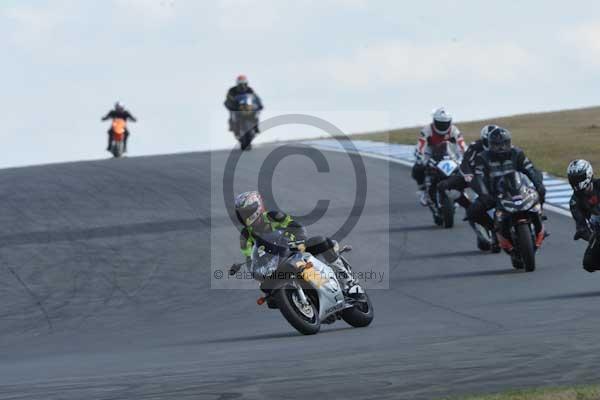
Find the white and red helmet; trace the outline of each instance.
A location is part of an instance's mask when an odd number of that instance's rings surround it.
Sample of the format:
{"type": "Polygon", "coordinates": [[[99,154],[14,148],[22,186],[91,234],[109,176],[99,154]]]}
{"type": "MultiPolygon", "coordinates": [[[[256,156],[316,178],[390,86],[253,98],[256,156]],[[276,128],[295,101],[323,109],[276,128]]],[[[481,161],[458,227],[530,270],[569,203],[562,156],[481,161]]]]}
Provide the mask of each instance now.
{"type": "Polygon", "coordinates": [[[433,127],[433,131],[437,134],[442,136],[447,134],[451,131],[452,125],[452,118],[451,114],[446,111],[444,107],[440,107],[433,112],[433,121],[432,125],[433,127]]]}
{"type": "Polygon", "coordinates": [[[240,74],[236,79],[236,84],[239,85],[248,85],[248,80],[246,75],[240,74]]]}

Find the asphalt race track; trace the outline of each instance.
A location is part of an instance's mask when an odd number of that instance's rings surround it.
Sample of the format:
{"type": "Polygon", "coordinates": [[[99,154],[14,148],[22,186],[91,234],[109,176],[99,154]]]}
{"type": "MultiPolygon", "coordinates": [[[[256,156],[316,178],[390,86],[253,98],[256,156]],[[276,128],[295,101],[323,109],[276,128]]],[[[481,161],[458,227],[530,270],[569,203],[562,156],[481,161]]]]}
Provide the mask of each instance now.
{"type": "MultiPolygon", "coordinates": [[[[450,231],[434,227],[428,210],[417,205],[408,168],[381,160],[364,158],[368,179],[366,208],[346,241],[355,247],[349,257],[358,271],[374,264],[385,273],[390,289],[370,289],[376,316],[371,327],[356,330],[339,321],[314,336],[299,336],[277,311],[256,305],[257,289],[217,289],[223,282],[211,279],[217,269],[242,259],[237,250],[238,238],[223,205],[221,188],[228,151],[99,161],[2,170],[0,174],[0,399],[290,399],[433,399],[449,395],[498,391],[510,388],[593,382],[600,377],[600,275],[588,274],[579,266],[585,243],[572,241],[573,227],[570,218],[551,213],[548,225],[552,234],[538,257],[538,271],[528,274],[513,271],[507,256],[479,254],[471,231],[463,221],[450,231]]],[[[320,198],[331,200],[324,217],[309,228],[312,233],[330,233],[345,220],[352,207],[356,185],[347,154],[325,152],[330,172],[319,174],[310,159],[292,155],[279,163],[273,177],[274,199],[290,213],[307,214],[320,198]]],[[[236,171],[235,191],[256,187],[258,169],[273,148],[264,146],[244,155],[236,171]]],[[[367,282],[368,287],[377,287],[382,282],[367,282]]]]}

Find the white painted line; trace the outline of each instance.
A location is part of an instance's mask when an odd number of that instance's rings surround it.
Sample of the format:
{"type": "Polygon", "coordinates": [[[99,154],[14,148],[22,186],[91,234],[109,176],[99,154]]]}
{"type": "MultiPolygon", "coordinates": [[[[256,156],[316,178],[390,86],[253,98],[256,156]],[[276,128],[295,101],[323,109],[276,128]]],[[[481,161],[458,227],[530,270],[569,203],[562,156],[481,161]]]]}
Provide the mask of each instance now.
{"type": "Polygon", "coordinates": [[[568,192],[572,193],[572,189],[570,186],[550,187],[546,186],[548,192],[568,192]]]}
{"type": "Polygon", "coordinates": [[[569,204],[569,203],[571,200],[571,196],[567,197],[553,197],[555,198],[549,197],[548,199],[548,203],[563,204],[569,204]]]}
{"type": "Polygon", "coordinates": [[[543,181],[546,186],[553,187],[564,187],[571,188],[570,184],[569,184],[566,182],[554,183],[550,182],[549,184],[548,180],[543,180],[543,181]]]}
{"type": "Polygon", "coordinates": [[[549,198],[554,197],[571,197],[573,193],[571,190],[566,190],[568,191],[547,191],[547,196],[545,196],[549,198]]]}
{"type": "Polygon", "coordinates": [[[554,212],[568,217],[572,217],[572,216],[570,212],[562,208],[546,203],[544,206],[544,210],[546,210],[554,212]]]}

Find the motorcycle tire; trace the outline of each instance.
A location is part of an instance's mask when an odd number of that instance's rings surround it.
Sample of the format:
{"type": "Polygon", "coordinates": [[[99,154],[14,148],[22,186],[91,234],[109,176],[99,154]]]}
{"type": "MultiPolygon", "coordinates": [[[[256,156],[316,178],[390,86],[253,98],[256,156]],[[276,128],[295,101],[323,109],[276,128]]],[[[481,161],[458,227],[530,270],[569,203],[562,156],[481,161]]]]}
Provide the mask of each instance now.
{"type": "Polygon", "coordinates": [[[274,292],[275,300],[283,317],[297,330],[304,335],[310,335],[318,333],[320,329],[320,322],[318,310],[311,298],[307,296],[312,312],[312,316],[307,315],[300,310],[297,305],[297,301],[294,301],[293,296],[296,296],[296,289],[291,283],[287,283],[274,292]]]}
{"type": "Polygon", "coordinates": [[[249,133],[246,133],[241,137],[240,142],[241,150],[250,150],[251,148],[251,143],[253,139],[253,135],[249,133]]]}
{"type": "Polygon", "coordinates": [[[441,211],[443,223],[443,228],[449,229],[453,227],[454,223],[454,213],[455,215],[454,201],[447,196],[443,197],[441,211]]]}
{"type": "Polygon", "coordinates": [[[487,252],[491,250],[491,243],[488,241],[478,237],[477,240],[477,246],[479,250],[483,252],[487,252]]]}
{"type": "Polygon", "coordinates": [[[530,229],[529,225],[525,224],[520,224],[516,226],[516,231],[518,243],[518,248],[523,262],[523,266],[526,272],[531,272],[535,270],[535,252],[533,240],[530,229]]]}
{"type": "Polygon", "coordinates": [[[341,316],[344,321],[350,325],[354,327],[365,327],[369,325],[372,321],[374,317],[374,313],[372,305],[370,300],[366,292],[364,295],[367,302],[357,302],[352,308],[348,308],[342,311],[341,312],[341,316]]]}
{"type": "Polygon", "coordinates": [[[513,256],[511,256],[511,263],[514,269],[519,270],[520,270],[524,269],[524,265],[522,261],[519,257],[513,256]]]}
{"type": "Polygon", "coordinates": [[[116,142],[115,140],[112,145],[112,153],[115,158],[119,158],[122,156],[123,152],[123,144],[120,142],[116,142]]]}

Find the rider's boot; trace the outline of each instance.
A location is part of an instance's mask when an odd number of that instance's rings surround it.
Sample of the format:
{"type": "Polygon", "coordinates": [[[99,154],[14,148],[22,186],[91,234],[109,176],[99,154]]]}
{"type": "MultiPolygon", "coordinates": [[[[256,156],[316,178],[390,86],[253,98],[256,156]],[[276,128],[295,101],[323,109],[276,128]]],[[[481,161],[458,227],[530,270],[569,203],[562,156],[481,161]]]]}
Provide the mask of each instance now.
{"type": "Polygon", "coordinates": [[[422,184],[424,185],[419,185],[417,193],[419,201],[422,206],[427,207],[430,203],[430,198],[426,185],[422,184]]]}
{"type": "Polygon", "coordinates": [[[544,240],[548,235],[544,228],[542,228],[536,235],[535,244],[538,249],[541,247],[544,240]]]}
{"type": "Polygon", "coordinates": [[[498,238],[495,232],[493,230],[491,233],[491,252],[494,253],[499,253],[501,250],[500,244],[499,243],[498,238]]]}

